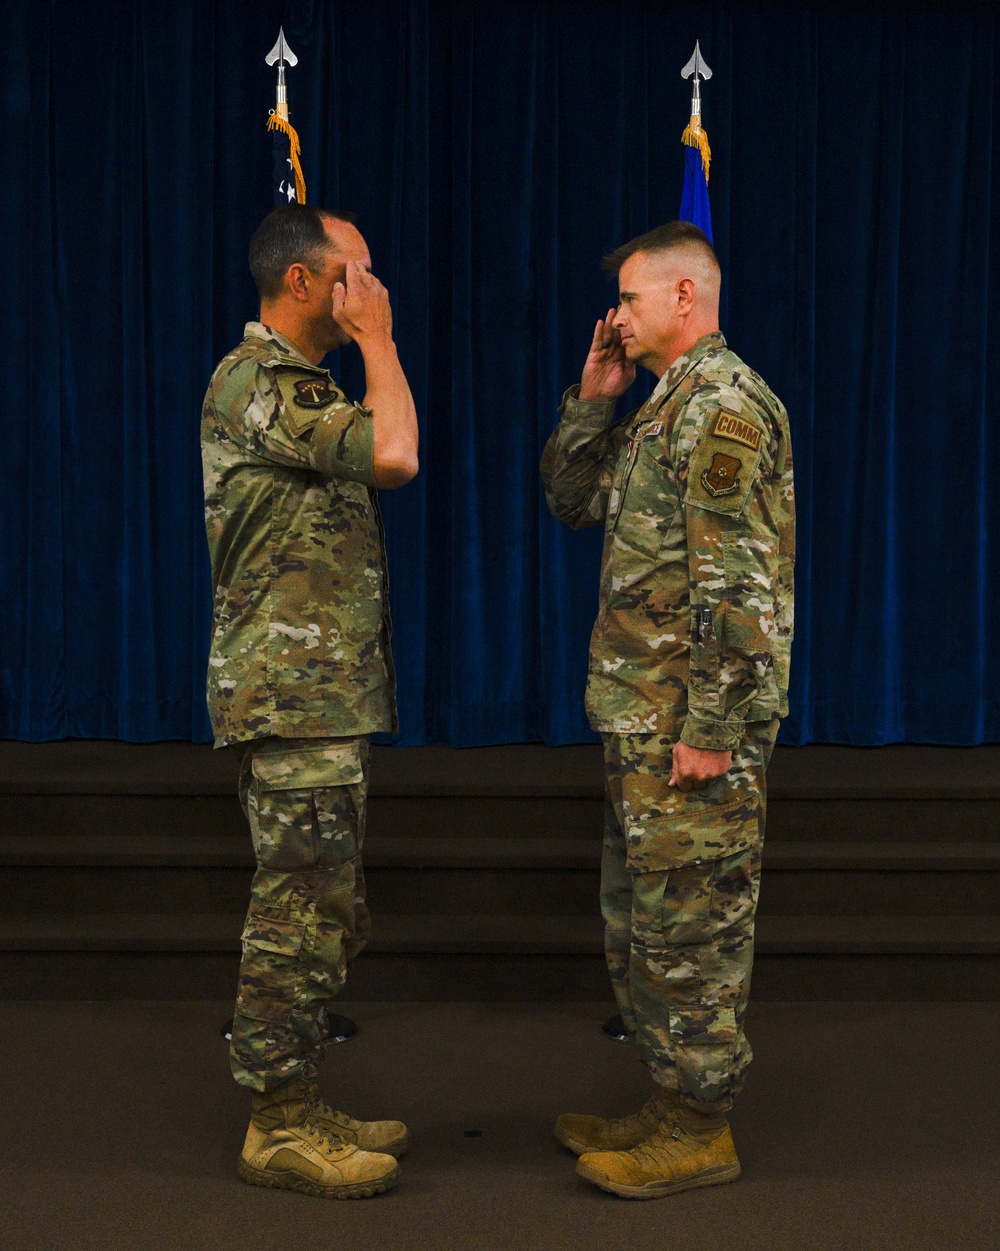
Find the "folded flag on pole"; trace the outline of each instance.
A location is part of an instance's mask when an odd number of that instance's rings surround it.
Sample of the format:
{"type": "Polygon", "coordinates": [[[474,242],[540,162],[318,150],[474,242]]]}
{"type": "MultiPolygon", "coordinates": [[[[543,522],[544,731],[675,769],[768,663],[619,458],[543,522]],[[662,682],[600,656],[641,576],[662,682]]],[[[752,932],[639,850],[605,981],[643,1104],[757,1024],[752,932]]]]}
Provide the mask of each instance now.
{"type": "Polygon", "coordinates": [[[701,56],[699,43],[697,41],[694,54],[681,72],[683,78],[693,77],[692,103],[690,120],[682,135],[682,141],[685,146],[685,171],[679,219],[690,221],[699,227],[711,241],[713,237],[708,192],[708,184],[711,154],[707,135],[701,125],[700,77],[706,80],[712,77],[712,72],[701,56]]]}
{"type": "Polygon", "coordinates": [[[291,202],[305,203],[306,191],[300,160],[300,142],[294,127],[290,124],[284,68],[297,65],[297,57],[288,46],[283,36],[283,28],[279,28],[278,40],[265,59],[268,65],[278,64],[277,96],[276,107],[270,114],[268,128],[273,134],[273,178],[274,208],[291,202]]]}

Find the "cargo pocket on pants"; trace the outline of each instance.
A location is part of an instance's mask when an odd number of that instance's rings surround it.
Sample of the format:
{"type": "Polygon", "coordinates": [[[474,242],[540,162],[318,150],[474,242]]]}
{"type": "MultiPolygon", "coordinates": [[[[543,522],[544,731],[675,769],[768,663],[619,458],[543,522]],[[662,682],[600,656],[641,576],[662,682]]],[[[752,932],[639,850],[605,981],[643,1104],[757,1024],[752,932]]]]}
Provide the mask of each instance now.
{"type": "Polygon", "coordinates": [[[273,1022],[287,1022],[296,1004],[300,966],[300,956],[305,930],[304,924],[291,920],[286,911],[251,906],[242,936],[243,952],[236,1008],[237,1013],[258,1021],[273,1022]]]}
{"type": "Polygon", "coordinates": [[[261,753],[254,757],[252,768],[257,829],[251,819],[251,829],[259,862],[271,868],[292,870],[353,859],[360,851],[362,839],[365,784],[361,745],[357,739],[343,742],[325,741],[314,746],[261,753]]]}
{"type": "Polygon", "coordinates": [[[623,793],[628,809],[626,840],[629,871],[633,873],[656,872],[712,862],[753,846],[759,839],[759,797],[735,786],[728,775],[699,790],[684,793],[662,784],[661,793],[652,798],[640,790],[641,779],[634,777],[623,783],[623,793]]]}

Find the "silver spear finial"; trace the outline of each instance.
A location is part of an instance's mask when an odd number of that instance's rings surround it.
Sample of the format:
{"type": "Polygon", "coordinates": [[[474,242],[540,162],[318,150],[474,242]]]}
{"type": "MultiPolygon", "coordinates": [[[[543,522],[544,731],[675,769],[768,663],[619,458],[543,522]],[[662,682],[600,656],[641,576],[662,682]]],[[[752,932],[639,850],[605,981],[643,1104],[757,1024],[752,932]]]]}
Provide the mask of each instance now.
{"type": "Polygon", "coordinates": [[[692,117],[700,117],[701,112],[700,89],[700,78],[707,80],[712,77],[712,71],[702,57],[700,51],[700,43],[696,40],[696,46],[692,57],[682,70],[680,75],[685,79],[693,77],[693,85],[691,111],[692,117]]]}
{"type": "Polygon", "coordinates": [[[285,66],[294,67],[298,62],[298,58],[286,43],[283,33],[283,27],[279,27],[279,37],[274,46],[265,59],[268,65],[278,64],[277,98],[276,111],[283,120],[288,121],[289,117],[285,76],[285,66]]]}

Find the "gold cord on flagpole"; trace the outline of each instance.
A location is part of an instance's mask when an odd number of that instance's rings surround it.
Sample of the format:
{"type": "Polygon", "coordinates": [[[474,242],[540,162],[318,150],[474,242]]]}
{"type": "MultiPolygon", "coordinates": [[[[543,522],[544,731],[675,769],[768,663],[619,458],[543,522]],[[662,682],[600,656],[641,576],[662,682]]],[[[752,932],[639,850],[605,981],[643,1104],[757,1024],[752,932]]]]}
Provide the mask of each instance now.
{"type": "Polygon", "coordinates": [[[700,124],[700,115],[693,114],[682,135],[682,142],[686,145],[700,150],[706,182],[708,182],[711,157],[711,153],[707,136],[700,124]]]}
{"type": "Polygon", "coordinates": [[[306,187],[300,161],[300,141],[295,129],[288,120],[275,111],[270,114],[267,126],[268,130],[278,130],[284,133],[289,139],[291,164],[294,173],[296,190],[296,201],[301,204],[306,203],[306,187]]]}

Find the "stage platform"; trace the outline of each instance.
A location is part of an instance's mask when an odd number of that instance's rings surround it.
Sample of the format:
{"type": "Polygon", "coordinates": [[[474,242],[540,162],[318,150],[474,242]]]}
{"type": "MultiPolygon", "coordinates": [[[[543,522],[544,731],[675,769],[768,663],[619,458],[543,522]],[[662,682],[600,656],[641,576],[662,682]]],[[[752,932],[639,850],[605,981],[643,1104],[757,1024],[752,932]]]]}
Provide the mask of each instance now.
{"type": "MultiPolygon", "coordinates": [[[[0,743],[0,850],[5,902],[0,924],[0,985],[12,999],[227,999],[233,987],[253,859],[235,793],[236,763],[232,754],[182,742],[140,745],[73,740],[48,744],[0,743]]],[[[834,747],[777,748],[772,766],[754,994],[756,1000],[992,1000],[1000,994],[1000,745],[965,749],[907,745],[874,749],[834,747]]],[[[602,806],[600,748],[518,745],[476,749],[375,749],[365,863],[376,934],[352,972],[348,993],[361,1001],[609,1000],[597,898],[602,806]]]]}

